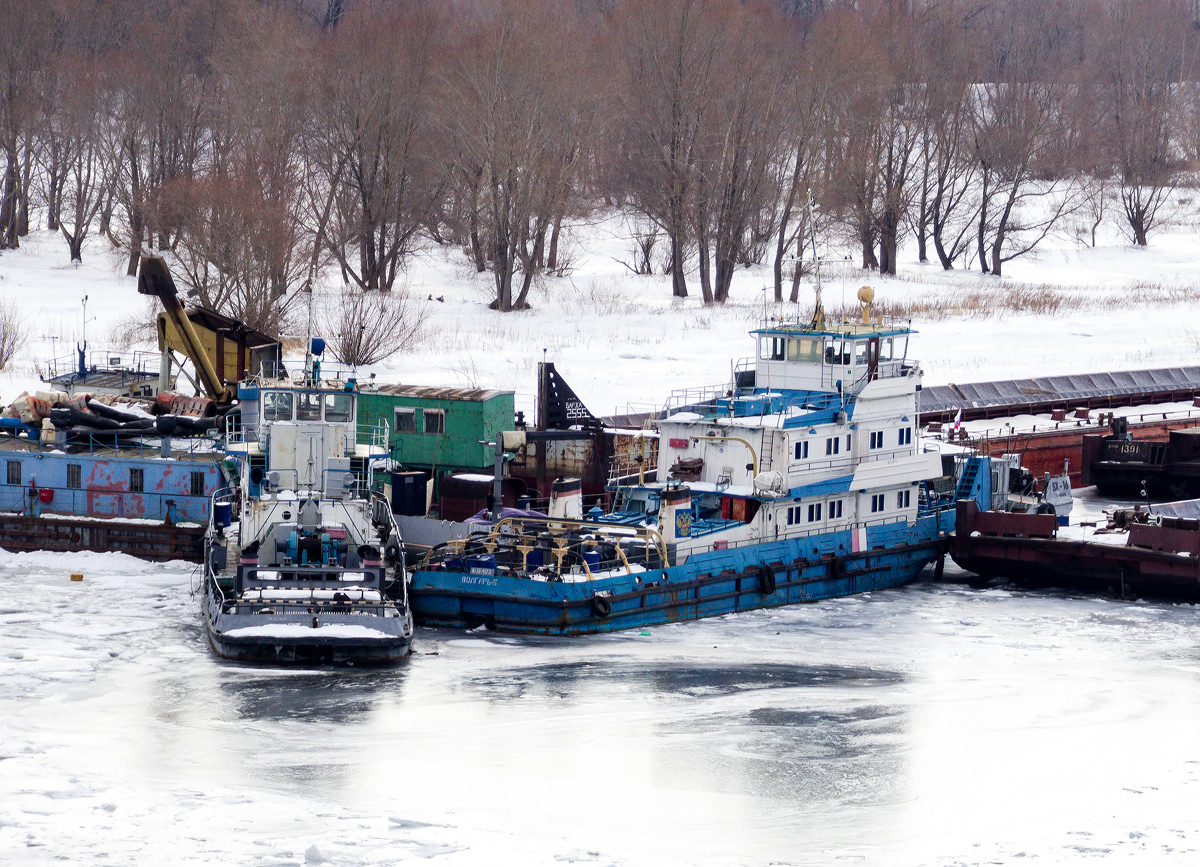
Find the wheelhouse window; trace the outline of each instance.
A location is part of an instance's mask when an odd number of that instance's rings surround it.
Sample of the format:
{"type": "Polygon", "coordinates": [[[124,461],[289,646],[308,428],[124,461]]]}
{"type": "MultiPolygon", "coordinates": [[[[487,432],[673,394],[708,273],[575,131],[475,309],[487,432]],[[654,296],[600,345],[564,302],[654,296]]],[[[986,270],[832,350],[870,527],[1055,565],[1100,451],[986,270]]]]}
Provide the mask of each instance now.
{"type": "Polygon", "coordinates": [[[445,414],[444,410],[431,410],[427,409],[422,412],[423,418],[423,425],[424,433],[428,435],[440,435],[445,433],[445,414]]]}
{"type": "Polygon", "coordinates": [[[285,392],[269,391],[263,393],[263,420],[268,421],[291,421],[293,417],[293,392],[285,392]]]}
{"type": "Polygon", "coordinates": [[[316,393],[306,392],[302,392],[297,395],[297,411],[296,416],[297,420],[318,421],[321,419],[321,395],[316,393]]]}
{"type": "Polygon", "coordinates": [[[773,337],[765,336],[760,338],[759,348],[761,360],[784,360],[785,356],[787,340],[782,337],[773,337]]]}
{"type": "Polygon", "coordinates": [[[799,441],[794,444],[794,459],[799,460],[808,459],[808,441],[799,441]]]}
{"type": "Polygon", "coordinates": [[[911,445],[912,428],[900,428],[899,430],[898,443],[900,446],[911,445]]]}
{"type": "Polygon", "coordinates": [[[839,365],[838,364],[846,365],[850,364],[852,355],[851,351],[852,347],[852,342],[829,338],[825,345],[825,360],[827,364],[839,365]]]}
{"type": "Polygon", "coordinates": [[[794,362],[819,363],[822,358],[823,345],[821,340],[809,338],[796,338],[787,340],[787,361],[794,362]]]}
{"type": "Polygon", "coordinates": [[[397,433],[416,433],[416,413],[415,409],[409,408],[396,408],[394,415],[394,431],[397,433]]]}
{"type": "Polygon", "coordinates": [[[336,394],[326,394],[324,398],[324,417],[327,422],[347,422],[351,420],[353,409],[353,398],[350,394],[340,393],[336,394]]]}

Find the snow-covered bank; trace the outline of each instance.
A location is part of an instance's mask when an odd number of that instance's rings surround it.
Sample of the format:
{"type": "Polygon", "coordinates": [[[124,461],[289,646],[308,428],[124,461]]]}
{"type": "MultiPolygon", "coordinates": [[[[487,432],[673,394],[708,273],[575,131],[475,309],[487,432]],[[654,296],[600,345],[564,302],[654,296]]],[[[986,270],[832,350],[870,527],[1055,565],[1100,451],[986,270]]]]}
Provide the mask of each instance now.
{"type": "MultiPolygon", "coordinates": [[[[404,285],[423,302],[428,326],[420,344],[373,369],[383,381],[516,389],[519,409],[533,409],[536,362],[551,359],[588,405],[598,414],[660,406],[671,389],[726,381],[732,361],[749,355],[753,347],[745,333],[764,317],[798,312],[794,305],[768,305],[770,272],[766,265],[739,271],[729,305],[706,308],[695,298],[672,300],[666,276],[635,276],[618,261],[630,257],[626,222],[615,214],[590,225],[576,228],[572,245],[573,269],[568,277],[543,279],[535,290],[531,311],[503,314],[487,310],[491,275],[474,273],[457,249],[427,245],[410,263],[404,285]]],[[[917,316],[913,323],[921,333],[909,351],[924,364],[927,384],[1190,364],[1200,355],[1200,325],[1194,302],[1200,293],[1200,232],[1180,229],[1159,231],[1149,249],[1135,249],[1113,236],[1096,248],[1050,239],[1033,258],[1014,260],[1000,279],[973,272],[947,272],[903,257],[898,278],[883,278],[844,265],[826,268],[825,300],[827,307],[852,306],[859,285],[871,283],[880,301],[898,304],[971,292],[997,293],[1033,285],[1070,298],[1058,312],[1038,314],[982,309],[959,314],[917,316]],[[1177,292],[1139,292],[1151,300],[1125,301],[1147,285],[1173,287],[1177,292]],[[1092,296],[1098,302],[1078,305],[1078,298],[1092,296]]],[[[61,237],[42,231],[25,238],[21,249],[0,254],[0,293],[19,302],[31,327],[26,358],[0,375],[0,403],[38,385],[38,365],[53,355],[68,355],[83,333],[81,298],[88,296],[87,338],[93,347],[103,346],[121,322],[149,308],[132,279],[123,275],[124,259],[98,241],[87,248],[83,264],[67,264],[61,237]]],[[[798,313],[810,311],[811,291],[805,286],[798,313]]]]}

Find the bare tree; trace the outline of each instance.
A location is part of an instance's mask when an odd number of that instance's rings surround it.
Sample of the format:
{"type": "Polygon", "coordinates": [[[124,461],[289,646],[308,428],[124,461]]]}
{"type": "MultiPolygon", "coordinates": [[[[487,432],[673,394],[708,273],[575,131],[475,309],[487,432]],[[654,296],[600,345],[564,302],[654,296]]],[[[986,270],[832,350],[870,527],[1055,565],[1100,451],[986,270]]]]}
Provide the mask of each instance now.
{"type": "Polygon", "coordinates": [[[336,358],[341,362],[357,366],[374,364],[413,346],[420,339],[425,323],[425,303],[414,298],[405,289],[388,293],[366,292],[346,286],[340,293],[324,298],[317,320],[336,358]]]}
{"type": "Polygon", "coordinates": [[[102,70],[102,61],[85,56],[76,56],[62,62],[66,71],[60,78],[62,89],[56,100],[58,110],[50,122],[59,127],[60,158],[62,163],[60,231],[67,243],[71,261],[82,261],[82,245],[93,229],[114,169],[109,120],[114,111],[113,93],[102,70]]]}
{"type": "Polygon", "coordinates": [[[960,9],[957,4],[947,4],[926,21],[922,34],[924,85],[920,167],[920,203],[915,223],[921,261],[927,261],[926,240],[932,240],[935,252],[943,269],[950,270],[958,258],[965,255],[970,245],[978,209],[976,163],[971,152],[971,115],[973,76],[972,47],[959,23],[960,9]]]}
{"type": "Polygon", "coordinates": [[[440,19],[415,2],[387,10],[381,3],[362,3],[339,19],[335,35],[325,43],[322,80],[310,149],[310,162],[317,171],[312,223],[336,259],[345,281],[367,290],[390,290],[419,231],[435,215],[445,184],[445,173],[430,113],[443,31],[440,19]]]}
{"type": "Polygon", "coordinates": [[[1122,0],[1107,6],[1100,49],[1096,53],[1102,105],[1105,149],[1118,174],[1120,201],[1127,226],[1136,246],[1146,246],[1148,232],[1157,224],[1162,207],[1178,179],[1182,164],[1176,148],[1174,132],[1180,123],[1179,84],[1194,50],[1194,33],[1186,5],[1180,0],[1122,0]]]}
{"type": "Polygon", "coordinates": [[[631,205],[661,226],[669,246],[669,269],[674,297],[687,297],[685,258],[694,238],[698,139],[711,92],[714,72],[720,62],[727,17],[718,11],[728,5],[708,0],[630,0],[619,9],[614,21],[613,49],[622,72],[621,93],[618,105],[612,172],[631,205]]]}
{"type": "Polygon", "coordinates": [[[50,61],[52,38],[60,24],[51,0],[7,3],[0,15],[0,151],[4,155],[3,174],[0,178],[0,250],[19,247],[19,237],[28,232],[28,209],[34,152],[31,128],[36,122],[44,95],[40,76],[50,61]]]}
{"type": "Polygon", "coordinates": [[[697,151],[696,220],[701,284],[704,299],[722,303],[727,301],[735,268],[746,256],[751,228],[774,202],[769,186],[770,168],[780,160],[783,128],[781,42],[777,38],[782,21],[760,7],[735,6],[718,12],[726,17],[724,45],[725,61],[714,73],[709,108],[701,123],[697,151]],[[714,267],[710,283],[709,257],[711,253],[714,267]]]}
{"type": "Polygon", "coordinates": [[[4,370],[21,351],[27,342],[29,333],[25,319],[15,300],[0,298],[0,371],[4,370]]]}
{"type": "Polygon", "coordinates": [[[594,101],[586,87],[585,37],[571,8],[529,0],[513,1],[479,13],[463,27],[445,83],[442,120],[460,178],[477,177],[477,230],[485,237],[486,265],[493,275],[496,295],[491,307],[504,312],[527,307],[532,280],[545,261],[546,241],[554,222],[569,210],[593,120],[594,101]],[[548,52],[541,49],[546,44],[576,46],[574,51],[548,52]],[[517,271],[524,273],[519,289],[513,285],[517,271]]]}

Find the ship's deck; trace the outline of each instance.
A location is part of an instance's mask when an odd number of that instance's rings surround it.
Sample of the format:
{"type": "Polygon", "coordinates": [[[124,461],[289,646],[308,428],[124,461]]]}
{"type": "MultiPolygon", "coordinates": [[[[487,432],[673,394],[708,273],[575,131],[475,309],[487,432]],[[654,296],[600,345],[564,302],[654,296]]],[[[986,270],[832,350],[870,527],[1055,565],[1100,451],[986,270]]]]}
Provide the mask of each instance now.
{"type": "MultiPolygon", "coordinates": [[[[147,444],[133,443],[116,446],[96,443],[70,444],[63,445],[20,437],[0,436],[0,452],[15,453],[62,454],[100,459],[164,459],[158,439],[147,437],[147,444]]],[[[170,460],[191,461],[211,463],[219,453],[211,446],[211,441],[199,440],[194,443],[178,437],[172,437],[170,460]]]]}

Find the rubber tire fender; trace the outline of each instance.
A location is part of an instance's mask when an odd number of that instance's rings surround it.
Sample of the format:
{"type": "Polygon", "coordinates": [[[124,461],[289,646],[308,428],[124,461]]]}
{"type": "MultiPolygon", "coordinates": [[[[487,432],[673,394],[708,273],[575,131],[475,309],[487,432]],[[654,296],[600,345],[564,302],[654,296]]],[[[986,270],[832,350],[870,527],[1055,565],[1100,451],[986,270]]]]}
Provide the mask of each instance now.
{"type": "Polygon", "coordinates": [[[758,582],[760,593],[765,596],[771,596],[776,590],[777,585],[774,570],[768,565],[763,564],[758,571],[758,582]]]}
{"type": "Polygon", "coordinates": [[[611,614],[611,603],[608,598],[597,594],[592,596],[590,602],[591,611],[594,616],[600,619],[605,619],[611,614]]]}

